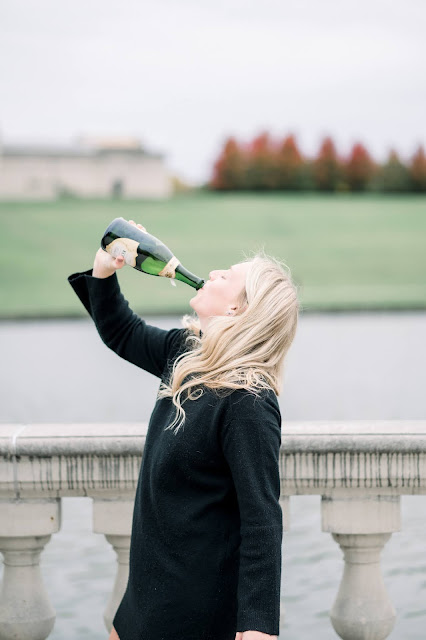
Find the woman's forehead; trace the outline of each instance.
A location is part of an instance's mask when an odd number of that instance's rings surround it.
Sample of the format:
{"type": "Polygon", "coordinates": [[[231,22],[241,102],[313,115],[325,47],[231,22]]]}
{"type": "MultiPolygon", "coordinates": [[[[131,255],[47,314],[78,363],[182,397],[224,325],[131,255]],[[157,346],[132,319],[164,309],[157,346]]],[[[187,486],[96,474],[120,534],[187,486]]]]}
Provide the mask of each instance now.
{"type": "Polygon", "coordinates": [[[246,273],[249,267],[249,263],[247,262],[242,262],[244,263],[239,263],[232,265],[231,265],[230,269],[234,274],[234,272],[239,273],[246,273]]]}

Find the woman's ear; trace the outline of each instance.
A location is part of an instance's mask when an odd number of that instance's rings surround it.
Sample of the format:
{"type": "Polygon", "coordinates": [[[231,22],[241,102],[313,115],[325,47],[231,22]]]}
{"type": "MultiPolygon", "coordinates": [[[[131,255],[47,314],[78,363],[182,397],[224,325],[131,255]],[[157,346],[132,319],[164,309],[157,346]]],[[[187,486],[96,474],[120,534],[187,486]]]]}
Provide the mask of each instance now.
{"type": "Polygon", "coordinates": [[[235,309],[234,315],[240,315],[245,312],[246,308],[247,310],[248,305],[247,304],[243,306],[238,308],[237,307],[233,307],[233,309],[235,309]]]}

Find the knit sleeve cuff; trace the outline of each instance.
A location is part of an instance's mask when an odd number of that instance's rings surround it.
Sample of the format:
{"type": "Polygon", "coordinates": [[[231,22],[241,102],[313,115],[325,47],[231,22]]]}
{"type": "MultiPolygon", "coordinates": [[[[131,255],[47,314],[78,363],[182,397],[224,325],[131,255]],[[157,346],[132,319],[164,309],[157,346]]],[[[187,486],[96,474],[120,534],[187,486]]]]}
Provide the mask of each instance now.
{"type": "Polygon", "coordinates": [[[113,297],[120,293],[120,288],[116,272],[105,278],[100,278],[93,276],[93,268],[84,271],[72,273],[68,278],[68,281],[71,286],[90,315],[93,317],[92,302],[97,299],[101,299],[104,301],[109,297],[113,297]]]}

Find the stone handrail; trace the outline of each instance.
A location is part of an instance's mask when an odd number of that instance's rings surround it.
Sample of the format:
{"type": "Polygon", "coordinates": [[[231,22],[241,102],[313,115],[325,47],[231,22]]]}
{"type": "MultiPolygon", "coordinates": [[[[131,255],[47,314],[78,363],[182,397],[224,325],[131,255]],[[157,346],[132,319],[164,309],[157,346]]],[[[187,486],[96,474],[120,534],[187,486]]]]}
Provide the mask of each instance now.
{"type": "MultiPolygon", "coordinates": [[[[114,614],[124,592],[127,581],[133,502],[147,430],[147,424],[0,424],[0,549],[4,557],[4,573],[0,601],[0,640],[45,640],[54,626],[55,613],[42,580],[39,565],[40,554],[52,535],[60,529],[62,496],[87,496],[93,498],[93,530],[104,534],[117,553],[118,569],[113,591],[104,616],[105,627],[110,630],[114,614]]],[[[385,589],[380,568],[380,552],[392,533],[400,530],[400,495],[426,493],[426,421],[361,421],[339,422],[284,422],[280,457],[281,499],[284,529],[289,530],[289,497],[298,494],[321,494],[322,530],[330,532],[345,554],[343,576],[330,616],[333,627],[343,640],[385,640],[395,624],[395,611],[385,589]]]]}

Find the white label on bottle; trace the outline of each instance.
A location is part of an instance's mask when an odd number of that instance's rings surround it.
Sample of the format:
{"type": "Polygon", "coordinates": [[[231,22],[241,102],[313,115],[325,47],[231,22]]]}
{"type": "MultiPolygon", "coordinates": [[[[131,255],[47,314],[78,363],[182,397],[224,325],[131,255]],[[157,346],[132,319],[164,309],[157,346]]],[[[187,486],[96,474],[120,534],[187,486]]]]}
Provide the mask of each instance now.
{"type": "Polygon", "coordinates": [[[175,278],[175,270],[177,266],[180,262],[174,255],[165,266],[159,273],[158,275],[161,276],[171,278],[175,278]]]}
{"type": "Polygon", "coordinates": [[[111,256],[115,258],[122,255],[126,263],[134,268],[136,265],[136,259],[138,255],[137,250],[139,243],[135,240],[128,238],[117,238],[106,246],[106,250],[111,256]]]}

